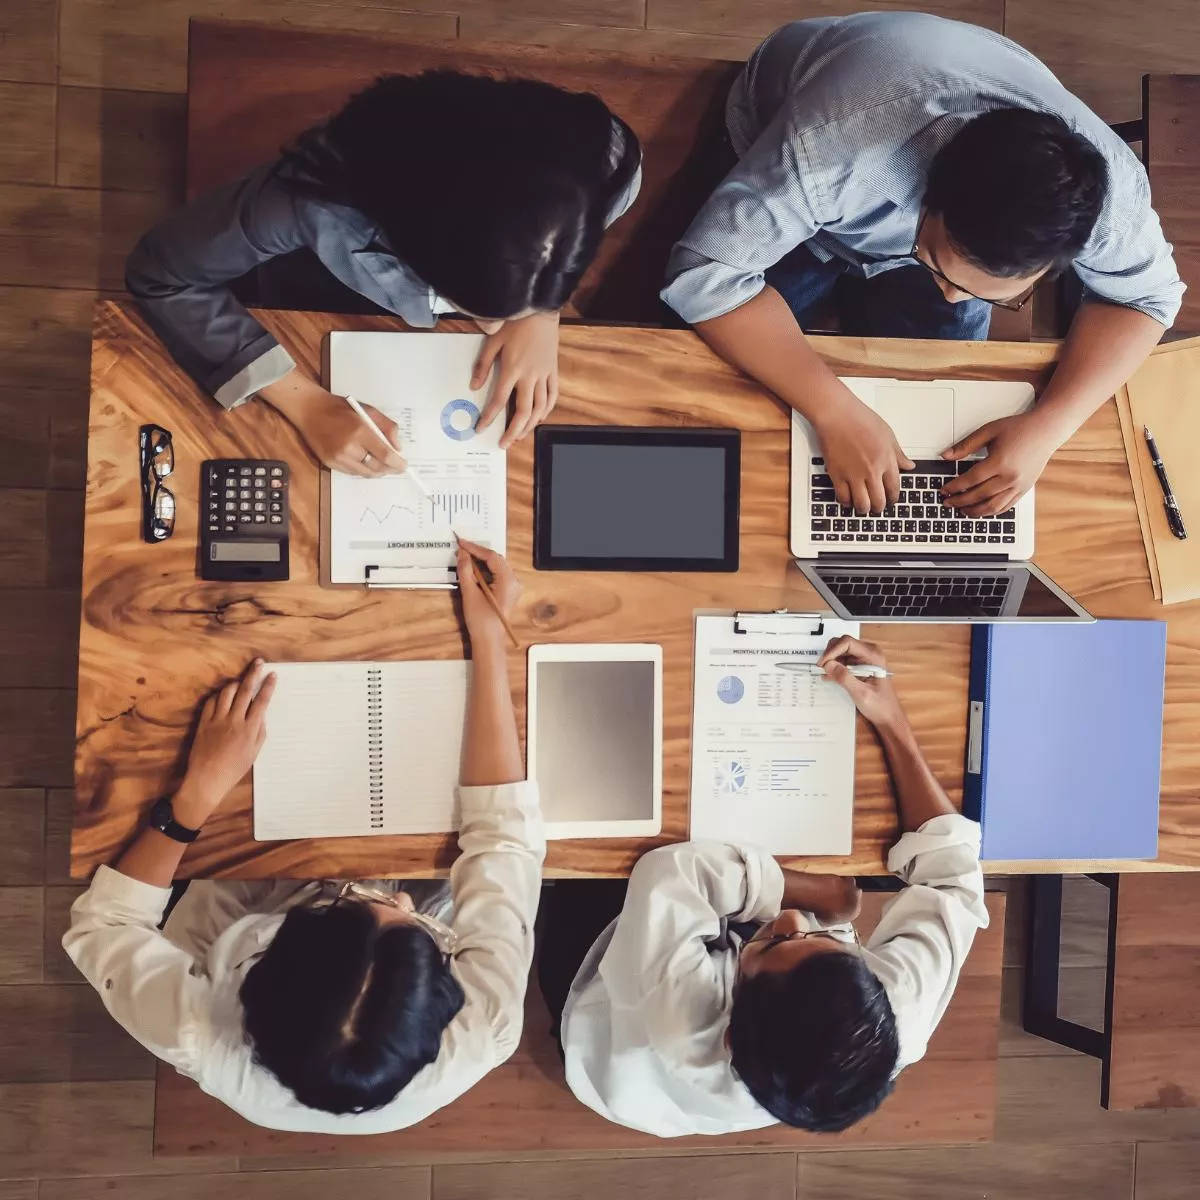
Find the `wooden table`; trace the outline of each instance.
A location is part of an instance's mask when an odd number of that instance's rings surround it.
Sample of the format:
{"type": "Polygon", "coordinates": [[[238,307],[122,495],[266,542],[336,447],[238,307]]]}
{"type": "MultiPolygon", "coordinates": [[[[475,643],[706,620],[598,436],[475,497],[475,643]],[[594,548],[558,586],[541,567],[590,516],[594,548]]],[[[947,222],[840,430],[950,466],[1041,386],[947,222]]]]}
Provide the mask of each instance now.
{"type": "MultiPolygon", "coordinates": [[[[464,650],[450,595],[320,588],[318,581],[318,470],[289,425],[265,404],[252,403],[225,415],[187,380],[127,303],[100,302],[95,326],[81,629],[73,873],[82,877],[114,857],[142,820],[149,800],[176,785],[195,704],[204,692],[258,654],[270,659],[453,658],[464,650]],[[272,456],[287,459],[293,470],[291,582],[261,586],[200,582],[196,573],[198,464],[207,457],[272,456]],[[174,431],[179,515],[174,538],[154,547],[140,541],[137,426],[150,419],[174,431]]],[[[554,418],[560,422],[736,426],[742,430],[741,570],[732,575],[541,573],[531,570],[531,442],[523,442],[509,455],[509,553],[526,586],[516,625],[527,641],[648,641],[664,646],[664,827],[660,839],[552,842],[546,865],[552,875],[625,873],[645,849],[687,836],[693,616],[697,610],[814,609],[819,602],[787,554],[789,425],[783,405],[720,361],[690,331],[566,326],[562,332],[562,397],[554,418]]],[[[1153,601],[1114,404],[1106,405],[1055,458],[1038,486],[1038,563],[1097,615],[1168,618],[1170,631],[1159,866],[1200,866],[1200,603],[1162,608],[1153,601]]],[[[407,876],[441,872],[453,858],[452,837],[338,839],[321,842],[257,843],[252,840],[249,782],[237,790],[184,857],[182,875],[234,877],[407,876]]],[[[867,628],[888,649],[924,749],[957,800],[964,763],[968,628],[912,625],[867,628]]],[[[1057,353],[1054,345],[827,339],[814,343],[840,373],[1013,378],[1043,383],[1057,353]]],[[[897,827],[881,754],[868,729],[859,724],[854,850],[849,858],[817,860],[823,869],[878,874],[897,827]]],[[[258,315],[303,365],[318,371],[323,335],[333,328],[398,329],[391,319],[269,312],[258,315]]],[[[514,654],[510,674],[518,707],[523,708],[524,661],[514,654]]]]}

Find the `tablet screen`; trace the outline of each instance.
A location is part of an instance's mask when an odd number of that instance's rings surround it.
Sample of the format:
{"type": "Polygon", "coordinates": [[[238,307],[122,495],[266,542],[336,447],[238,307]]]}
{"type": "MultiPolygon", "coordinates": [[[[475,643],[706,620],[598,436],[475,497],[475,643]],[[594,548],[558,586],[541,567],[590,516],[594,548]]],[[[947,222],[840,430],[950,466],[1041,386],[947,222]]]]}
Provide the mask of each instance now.
{"type": "Polygon", "coordinates": [[[641,570],[737,570],[739,445],[736,431],[688,430],[637,430],[551,427],[539,430],[536,501],[536,565],[541,568],[641,570]]]}
{"type": "Polygon", "coordinates": [[[645,821],[654,818],[657,783],[655,765],[657,729],[655,702],[655,664],[650,661],[533,661],[530,665],[536,702],[536,729],[531,731],[530,775],[538,784],[545,819],[550,825],[645,821]]]}

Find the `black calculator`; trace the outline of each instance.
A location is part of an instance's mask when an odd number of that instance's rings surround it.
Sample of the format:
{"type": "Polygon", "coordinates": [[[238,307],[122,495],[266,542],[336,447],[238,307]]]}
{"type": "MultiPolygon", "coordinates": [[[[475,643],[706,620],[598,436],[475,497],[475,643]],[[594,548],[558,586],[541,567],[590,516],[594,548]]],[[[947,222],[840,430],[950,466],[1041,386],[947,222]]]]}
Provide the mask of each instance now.
{"type": "Polygon", "coordinates": [[[288,580],[289,576],[289,470],[285,463],[272,460],[206,460],[201,467],[200,508],[200,576],[205,580],[247,582],[288,580]]]}

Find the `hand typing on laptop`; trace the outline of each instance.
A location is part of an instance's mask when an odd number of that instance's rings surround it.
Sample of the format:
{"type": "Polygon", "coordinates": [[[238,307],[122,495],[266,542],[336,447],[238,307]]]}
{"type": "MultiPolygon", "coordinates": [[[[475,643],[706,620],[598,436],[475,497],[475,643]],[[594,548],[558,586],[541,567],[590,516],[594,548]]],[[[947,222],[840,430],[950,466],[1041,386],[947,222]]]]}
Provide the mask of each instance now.
{"type": "Polygon", "coordinates": [[[885,420],[847,390],[846,402],[837,406],[831,417],[814,421],[829,476],[839,504],[860,514],[879,513],[896,502],[900,489],[900,470],[912,470],[913,462],[901,448],[892,429],[885,420]]]}
{"type": "Polygon", "coordinates": [[[964,516],[975,518],[992,516],[1013,508],[1018,500],[1031,489],[1062,440],[1035,410],[990,421],[945,451],[943,458],[958,462],[987,447],[987,455],[965,471],[948,480],[940,491],[944,503],[964,516]]]}

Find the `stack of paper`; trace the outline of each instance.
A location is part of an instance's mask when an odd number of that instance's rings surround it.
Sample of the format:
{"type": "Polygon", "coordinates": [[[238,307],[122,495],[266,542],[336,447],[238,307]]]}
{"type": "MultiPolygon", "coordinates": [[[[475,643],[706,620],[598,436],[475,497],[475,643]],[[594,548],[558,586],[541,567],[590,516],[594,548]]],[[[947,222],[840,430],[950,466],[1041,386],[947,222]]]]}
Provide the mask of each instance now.
{"type": "Polygon", "coordinates": [[[1200,337],[1159,346],[1115,397],[1155,596],[1165,604],[1200,598],[1200,471],[1195,470],[1196,447],[1200,444],[1200,337]],[[1173,537],[1164,514],[1163,494],[1151,462],[1143,433],[1144,425],[1152,430],[1191,538],[1184,540],[1173,537]]]}

